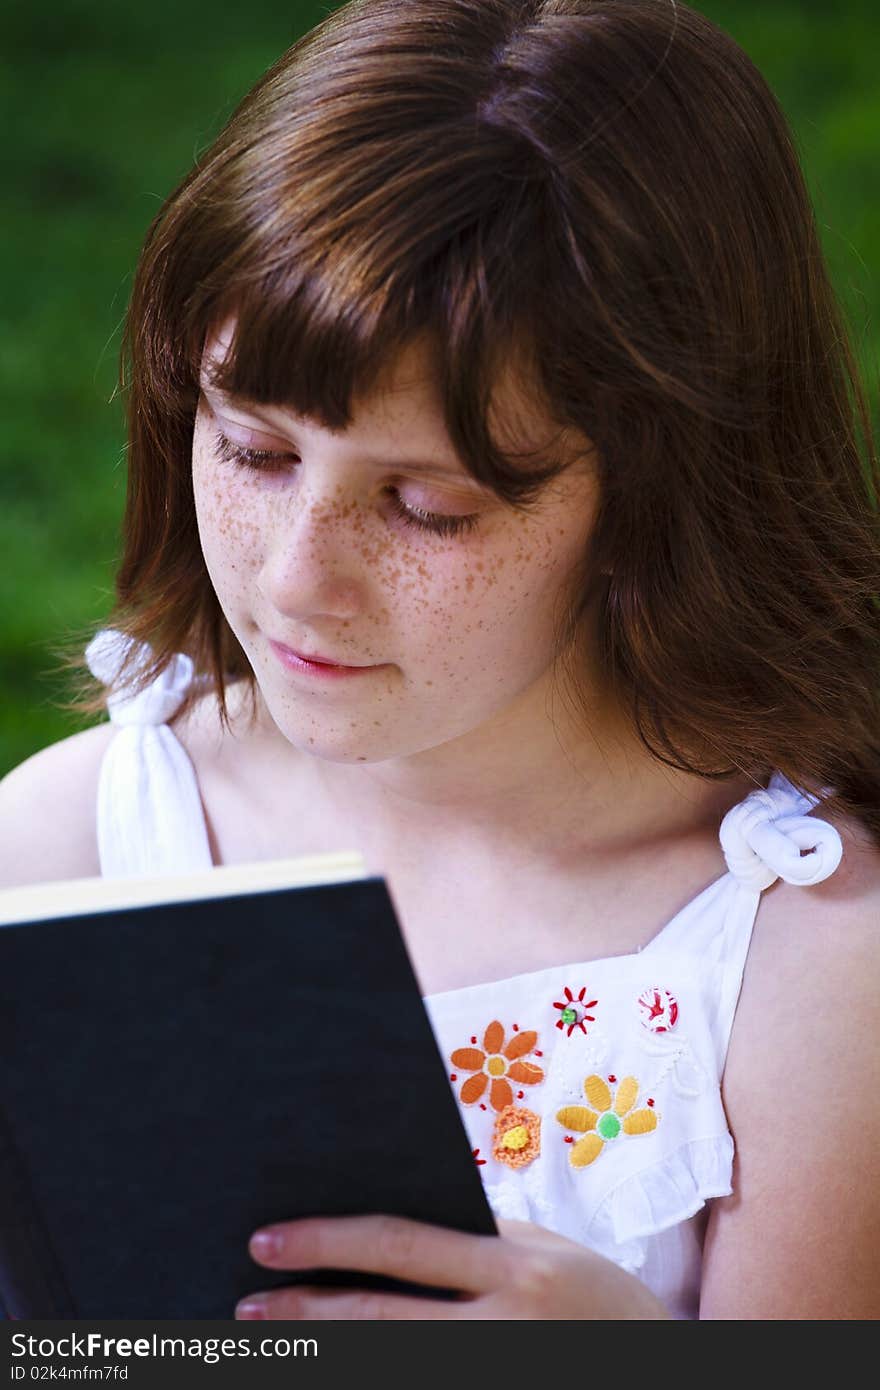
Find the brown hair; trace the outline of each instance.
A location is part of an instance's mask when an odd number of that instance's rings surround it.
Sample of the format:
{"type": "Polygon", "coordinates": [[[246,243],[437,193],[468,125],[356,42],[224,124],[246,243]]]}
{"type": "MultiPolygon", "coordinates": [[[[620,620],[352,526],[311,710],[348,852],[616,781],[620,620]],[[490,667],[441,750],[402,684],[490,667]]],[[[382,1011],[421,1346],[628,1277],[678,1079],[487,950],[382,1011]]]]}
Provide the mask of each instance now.
{"type": "Polygon", "coordinates": [[[833,293],[791,132],[775,97],[744,51],[708,18],[672,0],[354,0],[321,22],[266,73],[154,219],[142,250],[126,324],[121,376],[129,417],[129,488],[113,625],[153,649],[138,685],[186,650],[223,696],[225,681],[253,675],[221,612],[200,554],[189,458],[205,335],[233,313],[238,327],[220,379],[227,390],[310,415],[332,429],[350,424],[352,397],[369,390],[394,352],[428,332],[450,437],[468,470],[514,507],[526,507],[563,465],[543,458],[529,467],[498,448],[487,426],[493,382],[514,345],[549,416],[595,442],[601,502],[595,533],[559,637],[561,662],[577,687],[583,616],[598,598],[600,659],[611,689],[654,757],[707,778],[746,772],[762,785],[773,768],[833,808],[859,817],[880,844],[880,475],[868,409],[842,311],[833,293]]]}

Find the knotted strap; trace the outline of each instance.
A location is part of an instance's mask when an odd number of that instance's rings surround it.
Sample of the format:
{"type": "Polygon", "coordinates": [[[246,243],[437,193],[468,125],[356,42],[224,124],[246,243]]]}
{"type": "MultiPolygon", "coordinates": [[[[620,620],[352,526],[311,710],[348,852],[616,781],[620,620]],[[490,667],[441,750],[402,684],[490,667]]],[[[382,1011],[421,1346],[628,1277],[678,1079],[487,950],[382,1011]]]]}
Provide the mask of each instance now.
{"type": "Polygon", "coordinates": [[[839,865],[843,852],[842,841],[836,829],[826,822],[804,814],[820,800],[797,789],[779,773],[774,773],[767,788],[752,792],[725,815],[719,830],[720,843],[730,872],[748,886],[762,890],[781,878],[790,883],[805,886],[817,883],[830,876],[839,865]]]}
{"type": "MultiPolygon", "coordinates": [[[[178,653],[154,681],[136,695],[126,686],[115,688],[130,639],[109,628],[98,633],[86,649],[86,660],[94,676],[112,689],[107,701],[111,722],[120,727],[104,753],[98,784],[97,831],[102,877],[188,872],[213,866],[204,813],[193,764],[168,724],[185,699],[193,679],[193,663],[188,656],[178,653]]],[[[134,669],[142,671],[153,655],[146,643],[138,652],[134,669]]]]}
{"type": "MultiPolygon", "coordinates": [[[[102,629],[92,640],[86,650],[86,660],[93,675],[112,690],[106,702],[112,723],[123,725],[160,725],[172,718],[188,693],[193,677],[193,662],[186,654],[176,654],[168,665],[153,682],[136,695],[125,688],[115,689],[124,659],[131,644],[124,634],[111,629],[102,629]]],[[[148,644],[141,644],[134,662],[135,675],[146,668],[153,656],[148,644]]]]}

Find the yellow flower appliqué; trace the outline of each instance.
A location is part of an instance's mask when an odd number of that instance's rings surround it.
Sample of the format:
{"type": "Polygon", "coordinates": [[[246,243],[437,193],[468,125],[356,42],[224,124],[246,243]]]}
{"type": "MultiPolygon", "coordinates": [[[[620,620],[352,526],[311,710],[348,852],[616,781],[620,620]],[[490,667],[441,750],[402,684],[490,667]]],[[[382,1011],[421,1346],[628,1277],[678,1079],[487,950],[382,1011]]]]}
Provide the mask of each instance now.
{"type": "MultiPolygon", "coordinates": [[[[633,1109],[638,1095],[639,1087],[636,1078],[628,1076],[620,1080],[614,1097],[605,1079],[593,1073],[584,1080],[584,1093],[594,1110],[581,1106],[567,1106],[556,1113],[556,1120],[567,1129],[583,1134],[583,1138],[573,1142],[569,1157],[570,1164],[577,1168],[586,1167],[596,1159],[606,1144],[617,1138],[620,1134],[636,1135],[649,1133],[657,1127],[658,1117],[652,1107],[654,1101],[648,1100],[648,1108],[633,1109]]],[[[609,1081],[616,1082],[616,1077],[610,1076],[609,1081]]]]}

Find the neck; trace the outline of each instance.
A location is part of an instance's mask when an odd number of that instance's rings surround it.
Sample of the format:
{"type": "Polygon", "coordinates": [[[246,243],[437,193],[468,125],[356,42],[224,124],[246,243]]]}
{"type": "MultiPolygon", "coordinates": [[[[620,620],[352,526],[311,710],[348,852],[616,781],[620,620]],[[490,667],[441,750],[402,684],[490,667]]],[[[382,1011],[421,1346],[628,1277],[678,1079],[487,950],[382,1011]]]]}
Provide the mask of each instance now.
{"type": "Polygon", "coordinates": [[[369,846],[376,861],[424,859],[425,847],[466,857],[521,864],[526,859],[562,864],[623,855],[634,848],[659,848],[700,832],[715,834],[725,811],[756,785],[745,776],[717,781],[673,770],[651,757],[635,733],[598,702],[579,725],[554,708],[542,718],[534,718],[535,698],[528,692],[489,724],[446,743],[404,756],[368,763],[337,762],[306,755],[291,746],[279,732],[258,695],[261,724],[271,744],[276,778],[295,762],[306,781],[306,800],[329,807],[342,837],[369,846]]]}

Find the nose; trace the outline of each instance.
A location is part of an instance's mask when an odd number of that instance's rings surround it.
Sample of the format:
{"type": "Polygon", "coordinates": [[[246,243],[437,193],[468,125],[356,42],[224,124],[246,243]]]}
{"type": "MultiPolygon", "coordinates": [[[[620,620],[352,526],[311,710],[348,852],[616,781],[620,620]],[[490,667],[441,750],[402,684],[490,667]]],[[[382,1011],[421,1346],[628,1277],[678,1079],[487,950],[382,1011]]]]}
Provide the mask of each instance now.
{"type": "Polygon", "coordinates": [[[360,547],[354,542],[359,530],[355,504],[308,493],[302,488],[289,508],[283,507],[276,516],[259,581],[260,590],[268,602],[285,617],[305,621],[323,613],[340,619],[354,617],[364,608],[363,580],[357,566],[363,563],[360,547]]]}

